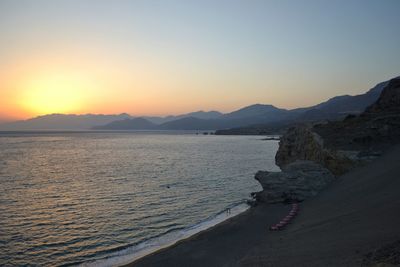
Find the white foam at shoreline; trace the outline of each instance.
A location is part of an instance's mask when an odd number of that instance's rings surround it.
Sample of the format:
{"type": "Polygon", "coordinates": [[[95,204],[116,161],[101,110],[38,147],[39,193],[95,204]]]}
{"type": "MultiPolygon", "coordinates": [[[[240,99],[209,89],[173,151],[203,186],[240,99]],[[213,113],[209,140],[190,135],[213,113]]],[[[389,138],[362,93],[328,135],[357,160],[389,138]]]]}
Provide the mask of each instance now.
{"type": "Polygon", "coordinates": [[[83,263],[78,266],[93,267],[98,267],[119,266],[124,265],[150,254],[173,245],[179,241],[186,239],[200,232],[210,228],[228,219],[240,214],[249,209],[250,206],[245,203],[241,203],[227,208],[230,208],[230,213],[223,211],[212,217],[191,227],[180,230],[173,231],[164,235],[154,238],[148,240],[133,246],[111,254],[109,257],[100,260],[83,263]]]}

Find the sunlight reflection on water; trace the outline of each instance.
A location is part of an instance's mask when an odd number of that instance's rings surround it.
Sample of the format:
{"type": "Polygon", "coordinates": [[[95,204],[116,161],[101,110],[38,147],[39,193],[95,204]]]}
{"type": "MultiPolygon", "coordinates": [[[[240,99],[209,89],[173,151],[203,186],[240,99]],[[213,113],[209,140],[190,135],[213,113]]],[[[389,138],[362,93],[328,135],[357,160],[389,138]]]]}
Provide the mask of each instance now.
{"type": "Polygon", "coordinates": [[[230,205],[249,197],[250,192],[262,189],[253,178],[255,172],[260,169],[275,170],[274,157],[278,144],[274,141],[260,141],[261,137],[241,136],[212,136],[123,133],[58,133],[43,135],[0,135],[0,265],[24,265],[28,264],[49,265],[74,264],[104,258],[112,253],[170,231],[189,227],[221,211],[230,205]]]}

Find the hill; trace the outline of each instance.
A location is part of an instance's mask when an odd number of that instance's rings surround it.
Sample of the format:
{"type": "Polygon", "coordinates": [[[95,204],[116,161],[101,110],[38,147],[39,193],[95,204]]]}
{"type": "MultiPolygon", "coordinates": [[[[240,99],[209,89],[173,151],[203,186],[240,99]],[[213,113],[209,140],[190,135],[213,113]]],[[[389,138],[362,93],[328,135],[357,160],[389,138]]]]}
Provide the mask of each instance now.
{"type": "Polygon", "coordinates": [[[159,126],[158,128],[164,130],[212,130],[218,127],[218,121],[216,120],[206,120],[193,117],[188,117],[180,119],[179,119],[172,121],[170,121],[160,125],[159,126]]]}
{"type": "Polygon", "coordinates": [[[216,134],[249,134],[270,132],[279,133],[284,129],[291,125],[304,122],[319,122],[329,120],[338,120],[342,119],[349,114],[360,114],[367,107],[376,101],[383,89],[389,83],[386,81],[378,84],[364,94],[352,96],[348,95],[334,97],[322,103],[309,107],[290,110],[278,108],[272,105],[255,104],[244,107],[229,113],[223,114],[217,111],[198,111],[175,116],[157,117],[145,116],[135,121],[133,117],[127,114],[113,115],[95,115],[91,114],[83,115],[74,115],[54,114],[42,116],[28,120],[2,124],[0,126],[0,130],[81,130],[96,129],[119,130],[146,130],[150,129],[169,130],[219,130],[216,134]]]}
{"type": "MultiPolygon", "coordinates": [[[[321,118],[327,115],[332,118],[336,117],[338,118],[343,117],[344,114],[358,114],[362,113],[365,109],[367,107],[374,103],[379,97],[383,89],[388,83],[390,81],[385,81],[380,83],[379,83],[369,90],[366,93],[352,96],[348,95],[337,96],[330,99],[317,105],[306,108],[303,108],[292,110],[300,112],[313,110],[313,117],[318,111],[321,112],[321,118]]],[[[306,114],[302,114],[303,117],[306,114]]]]}
{"type": "Polygon", "coordinates": [[[200,119],[216,119],[224,115],[220,112],[216,111],[195,111],[197,112],[193,112],[185,114],[173,116],[173,115],[162,117],[148,116],[142,117],[144,118],[151,122],[155,124],[162,124],[167,122],[184,118],[192,117],[200,119]]]}
{"type": "Polygon", "coordinates": [[[290,216],[297,215],[289,225],[281,218],[287,218],[291,207],[283,203],[271,205],[260,202],[248,211],[195,236],[135,261],[127,266],[153,266],[162,264],[164,266],[223,266],[400,266],[400,218],[399,211],[400,166],[398,162],[400,155],[400,78],[389,81],[377,100],[359,115],[352,115],[343,120],[312,126],[291,128],[281,139],[276,161],[282,172],[261,172],[264,177],[256,176],[263,186],[263,191],[256,193],[256,197],[264,193],[265,200],[298,201],[297,196],[312,189],[310,197],[300,199],[300,211],[290,216]],[[357,152],[384,148],[383,156],[370,159],[357,167],[340,174],[328,184],[323,185],[325,189],[320,192],[314,190],[321,181],[320,172],[309,166],[316,166],[320,169],[325,167],[334,172],[332,162],[341,163],[334,157],[338,154],[327,154],[340,150],[357,152]],[[268,226],[278,223],[282,225],[281,231],[268,231],[268,226]],[[272,193],[278,188],[288,190],[280,194],[272,193]],[[301,168],[294,172],[294,164],[301,168]],[[286,183],[288,188],[282,188],[286,183]]]}
{"type": "Polygon", "coordinates": [[[370,150],[380,151],[391,146],[394,143],[400,142],[400,77],[391,80],[383,90],[380,96],[376,102],[368,107],[360,116],[348,116],[344,121],[331,122],[323,124],[318,124],[313,127],[313,130],[323,137],[327,147],[333,147],[338,149],[370,150]]]}
{"type": "Polygon", "coordinates": [[[124,114],[114,115],[90,114],[81,115],[67,114],[53,114],[41,116],[34,118],[26,120],[6,123],[0,125],[0,130],[12,131],[15,130],[87,130],[93,127],[110,123],[117,120],[121,120],[131,118],[131,116],[127,114],[123,113],[124,114]]]}
{"type": "Polygon", "coordinates": [[[294,125],[300,123],[311,122],[315,123],[329,120],[333,121],[342,119],[351,114],[361,114],[365,109],[376,101],[385,87],[390,81],[385,81],[376,85],[365,93],[363,94],[352,96],[348,95],[338,96],[316,105],[310,107],[293,109],[294,110],[288,110],[286,114],[277,114],[276,121],[269,121],[263,124],[259,121],[254,123],[254,120],[248,120],[247,125],[238,127],[240,128],[225,129],[217,131],[216,134],[222,134],[226,135],[233,134],[244,134],[257,132],[261,134],[265,132],[271,133],[271,129],[275,129],[277,134],[279,134],[291,125],[294,125]],[[280,128],[275,124],[279,121],[280,128]]]}
{"type": "Polygon", "coordinates": [[[99,130],[153,130],[157,128],[157,125],[143,118],[133,118],[131,119],[127,119],[114,121],[105,125],[92,127],[94,128],[92,129],[99,130]]]}

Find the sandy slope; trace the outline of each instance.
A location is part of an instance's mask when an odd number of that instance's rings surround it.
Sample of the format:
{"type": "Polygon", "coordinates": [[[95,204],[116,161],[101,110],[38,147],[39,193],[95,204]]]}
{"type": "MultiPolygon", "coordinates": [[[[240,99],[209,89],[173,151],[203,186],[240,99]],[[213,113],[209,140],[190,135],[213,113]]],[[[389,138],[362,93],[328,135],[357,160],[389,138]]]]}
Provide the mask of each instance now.
{"type": "Polygon", "coordinates": [[[301,203],[301,213],[286,230],[279,232],[271,232],[266,229],[269,225],[275,222],[289,210],[290,206],[276,205],[261,205],[231,220],[167,249],[144,258],[132,264],[132,266],[359,266],[365,254],[382,246],[400,239],[400,146],[396,146],[382,157],[369,165],[353,171],[339,178],[326,190],[316,197],[301,203]]]}

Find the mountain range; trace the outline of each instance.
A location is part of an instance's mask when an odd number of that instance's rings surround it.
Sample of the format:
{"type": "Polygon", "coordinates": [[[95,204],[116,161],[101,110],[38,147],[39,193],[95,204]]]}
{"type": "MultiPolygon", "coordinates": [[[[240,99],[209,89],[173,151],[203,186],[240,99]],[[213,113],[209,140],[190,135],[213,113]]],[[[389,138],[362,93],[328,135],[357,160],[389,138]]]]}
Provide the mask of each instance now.
{"type": "Polygon", "coordinates": [[[92,129],[97,130],[213,130],[243,127],[254,125],[263,125],[277,123],[303,122],[310,121],[333,120],[340,119],[349,114],[359,114],[378,99],[384,87],[388,84],[388,80],[378,84],[374,87],[363,94],[353,96],[349,95],[338,96],[316,105],[310,107],[294,109],[290,110],[278,108],[272,105],[254,104],[229,113],[224,114],[217,111],[199,111],[175,116],[157,117],[153,116],[133,117],[125,113],[117,115],[88,114],[84,115],[64,114],[53,114],[41,116],[26,120],[0,124],[0,130],[88,130],[92,129]]]}
{"type": "Polygon", "coordinates": [[[89,129],[96,126],[110,123],[114,121],[126,119],[132,117],[129,115],[124,113],[119,115],[87,114],[83,115],[65,114],[52,114],[40,116],[26,120],[24,120],[6,123],[0,125],[0,130],[14,131],[15,130],[80,130],[89,129]]]}

